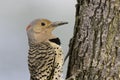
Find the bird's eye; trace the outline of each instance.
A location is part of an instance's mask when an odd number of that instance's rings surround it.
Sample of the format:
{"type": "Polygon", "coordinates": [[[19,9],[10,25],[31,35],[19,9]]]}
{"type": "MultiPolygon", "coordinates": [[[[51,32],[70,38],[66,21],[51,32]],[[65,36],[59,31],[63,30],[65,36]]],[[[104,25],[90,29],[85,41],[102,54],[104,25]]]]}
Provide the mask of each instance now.
{"type": "Polygon", "coordinates": [[[43,22],[42,21],[41,26],[44,26],[47,25],[43,22]]]}

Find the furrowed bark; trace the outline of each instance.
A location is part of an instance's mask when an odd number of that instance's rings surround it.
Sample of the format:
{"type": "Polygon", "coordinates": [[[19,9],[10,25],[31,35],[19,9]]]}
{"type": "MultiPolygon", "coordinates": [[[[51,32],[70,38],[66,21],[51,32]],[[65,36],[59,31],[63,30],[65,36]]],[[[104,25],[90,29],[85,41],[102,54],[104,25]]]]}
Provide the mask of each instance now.
{"type": "Polygon", "coordinates": [[[75,77],[75,80],[120,80],[120,0],[77,0],[76,9],[75,23],[74,30],[74,35],[70,42],[69,49],[69,53],[68,51],[69,57],[69,61],[68,66],[67,77],[65,78],[68,78],[72,76],[76,73],[79,73],[73,77],[75,77]]]}

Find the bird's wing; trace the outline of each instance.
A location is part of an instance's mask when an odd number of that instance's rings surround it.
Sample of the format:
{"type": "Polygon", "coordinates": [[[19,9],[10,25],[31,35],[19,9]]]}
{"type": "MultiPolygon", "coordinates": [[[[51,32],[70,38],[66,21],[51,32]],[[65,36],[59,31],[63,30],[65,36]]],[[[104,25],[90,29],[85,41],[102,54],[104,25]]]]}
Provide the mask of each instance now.
{"type": "Polygon", "coordinates": [[[30,73],[32,77],[33,78],[35,78],[30,80],[47,80],[45,79],[50,80],[51,80],[53,72],[54,72],[55,57],[55,52],[53,47],[48,43],[43,43],[39,44],[39,45],[34,47],[33,45],[34,50],[32,50],[33,52],[34,53],[30,52],[29,53],[28,59],[29,65],[29,67],[30,73]]]}

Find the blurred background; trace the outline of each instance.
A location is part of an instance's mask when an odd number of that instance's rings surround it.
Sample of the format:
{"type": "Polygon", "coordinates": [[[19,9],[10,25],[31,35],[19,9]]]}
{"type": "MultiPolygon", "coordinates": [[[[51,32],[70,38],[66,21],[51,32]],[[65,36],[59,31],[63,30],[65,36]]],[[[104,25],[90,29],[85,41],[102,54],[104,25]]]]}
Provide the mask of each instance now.
{"type": "MultiPolygon", "coordinates": [[[[62,44],[63,45],[61,45],[64,51],[64,54],[65,56],[68,51],[68,46],[70,38],[72,37],[74,24],[75,8],[75,6],[76,0],[1,0],[0,3],[0,80],[29,80],[29,74],[27,62],[28,48],[28,44],[26,32],[25,28],[26,28],[31,21],[37,18],[44,18],[48,19],[52,21],[67,21],[70,23],[67,25],[65,25],[57,28],[54,32],[58,37],[60,37],[62,44]]],[[[63,76],[65,77],[65,73],[67,69],[67,64],[65,64],[63,70],[64,68],[64,72],[63,76]]]]}

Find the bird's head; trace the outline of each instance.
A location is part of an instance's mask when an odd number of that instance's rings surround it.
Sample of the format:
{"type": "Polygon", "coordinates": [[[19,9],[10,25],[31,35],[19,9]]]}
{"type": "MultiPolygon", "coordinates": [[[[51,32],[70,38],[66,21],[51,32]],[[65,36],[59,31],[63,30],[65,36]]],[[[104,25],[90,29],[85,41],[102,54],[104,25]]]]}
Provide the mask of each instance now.
{"type": "Polygon", "coordinates": [[[53,35],[52,32],[57,26],[61,26],[62,25],[67,24],[67,22],[61,22],[63,21],[59,22],[60,21],[56,22],[52,22],[46,19],[37,19],[33,21],[32,21],[26,29],[28,36],[29,43],[30,42],[37,43],[46,41],[50,39],[57,37],[53,35]]]}

